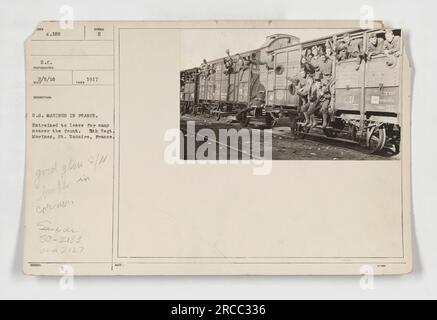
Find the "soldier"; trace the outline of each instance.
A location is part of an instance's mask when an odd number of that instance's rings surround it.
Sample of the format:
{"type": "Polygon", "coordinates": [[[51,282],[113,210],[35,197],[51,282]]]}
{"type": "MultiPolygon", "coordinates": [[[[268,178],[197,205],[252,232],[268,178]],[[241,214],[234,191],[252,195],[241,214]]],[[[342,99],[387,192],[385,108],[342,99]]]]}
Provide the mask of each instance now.
{"type": "Polygon", "coordinates": [[[316,70],[312,64],[310,63],[309,62],[306,57],[302,57],[301,62],[301,67],[305,72],[308,77],[314,77],[316,70]]]}
{"type": "Polygon", "coordinates": [[[340,62],[348,59],[357,58],[357,65],[356,70],[359,71],[361,64],[365,57],[363,50],[363,43],[362,39],[356,39],[352,40],[351,35],[347,33],[344,35],[343,40],[339,42],[337,47],[338,55],[338,61],[340,62]]]}
{"type": "Polygon", "coordinates": [[[334,47],[333,40],[327,40],[325,44],[325,53],[327,57],[333,61],[334,61],[334,56],[333,51],[334,53],[334,47]]]}
{"type": "Polygon", "coordinates": [[[320,72],[322,76],[322,83],[324,84],[328,84],[332,79],[333,66],[333,62],[332,60],[328,58],[327,54],[322,52],[321,58],[320,59],[319,66],[320,72]]]}
{"type": "Polygon", "coordinates": [[[335,59],[334,53],[333,52],[332,47],[326,47],[326,51],[325,53],[327,58],[331,60],[332,61],[336,60],[335,59]]]}
{"type": "Polygon", "coordinates": [[[235,63],[235,70],[237,73],[241,71],[244,67],[244,61],[240,54],[238,54],[240,53],[236,54],[236,59],[234,63],[235,63]]]}
{"type": "Polygon", "coordinates": [[[313,56],[310,49],[307,48],[307,49],[302,50],[301,61],[301,65],[302,69],[304,67],[303,64],[305,62],[309,62],[311,61],[313,56]]]}
{"type": "Polygon", "coordinates": [[[317,124],[315,113],[319,105],[319,102],[322,95],[321,86],[322,88],[321,81],[321,77],[315,77],[314,81],[311,86],[308,96],[308,102],[304,108],[303,114],[304,114],[306,120],[304,126],[311,128],[314,128],[317,124]]]}
{"type": "Polygon", "coordinates": [[[271,70],[275,68],[274,67],[275,56],[273,52],[272,52],[268,54],[266,59],[264,60],[260,60],[259,63],[261,65],[265,65],[267,69],[267,70],[271,70]]]}
{"type": "Polygon", "coordinates": [[[309,91],[309,85],[308,87],[309,80],[304,69],[302,69],[299,73],[299,74],[293,77],[288,77],[287,75],[287,81],[288,79],[291,83],[289,87],[289,91],[291,95],[298,95],[299,99],[298,111],[300,114],[303,104],[304,106],[307,102],[308,95],[309,91]]]}
{"type": "Polygon", "coordinates": [[[304,116],[305,120],[302,127],[308,127],[312,125],[312,120],[311,113],[314,108],[314,104],[319,97],[318,93],[320,89],[320,83],[321,85],[320,79],[317,78],[307,77],[307,80],[305,86],[299,90],[303,93],[301,94],[306,94],[306,98],[305,102],[302,106],[301,110],[304,116]]]}
{"type": "Polygon", "coordinates": [[[328,83],[322,85],[321,94],[320,101],[319,99],[320,110],[323,120],[322,129],[325,129],[328,125],[329,113],[332,95],[331,92],[330,83],[328,83]]]}
{"type": "Polygon", "coordinates": [[[385,36],[385,41],[383,47],[383,53],[389,58],[386,62],[388,66],[393,66],[396,62],[396,58],[400,58],[400,48],[401,40],[400,36],[395,36],[393,32],[393,30],[387,30],[385,36]]]}
{"type": "Polygon", "coordinates": [[[238,73],[240,73],[241,71],[240,77],[240,81],[243,79],[245,71],[248,70],[250,70],[252,64],[256,63],[256,55],[252,58],[248,56],[243,58],[240,54],[237,54],[236,63],[235,61],[236,70],[234,70],[238,73]]]}
{"type": "Polygon", "coordinates": [[[339,62],[343,61],[348,59],[347,54],[347,45],[344,40],[338,40],[340,41],[335,40],[338,38],[335,36],[334,35],[334,40],[336,43],[335,52],[338,63],[339,62]]]}
{"type": "Polygon", "coordinates": [[[315,46],[313,46],[311,52],[312,53],[312,57],[310,61],[309,60],[310,64],[314,67],[316,73],[320,72],[319,71],[319,65],[321,60],[320,55],[321,53],[319,47],[315,46]]]}
{"type": "Polygon", "coordinates": [[[253,65],[256,65],[258,63],[257,59],[257,55],[256,53],[252,53],[251,56],[245,56],[247,57],[243,58],[244,62],[244,68],[248,69],[249,68],[253,65]]]}
{"type": "Polygon", "coordinates": [[[201,65],[200,66],[200,73],[203,78],[207,78],[209,76],[210,68],[210,67],[206,59],[203,59],[203,61],[201,65]]]}
{"type": "Polygon", "coordinates": [[[230,74],[234,72],[234,65],[235,63],[232,57],[231,57],[229,49],[226,49],[227,58],[226,56],[224,59],[225,73],[226,75],[230,74]]]}
{"type": "Polygon", "coordinates": [[[329,88],[329,84],[322,84],[321,79],[316,79],[315,83],[312,88],[312,90],[309,95],[310,99],[309,107],[307,113],[307,114],[310,119],[310,124],[307,126],[311,129],[317,125],[316,114],[319,110],[321,112],[323,119],[322,129],[328,127],[329,110],[331,99],[331,94],[329,88]]]}
{"type": "Polygon", "coordinates": [[[376,34],[372,32],[369,36],[367,47],[366,57],[369,62],[372,58],[372,57],[383,53],[384,40],[382,38],[378,38],[376,34]]]}

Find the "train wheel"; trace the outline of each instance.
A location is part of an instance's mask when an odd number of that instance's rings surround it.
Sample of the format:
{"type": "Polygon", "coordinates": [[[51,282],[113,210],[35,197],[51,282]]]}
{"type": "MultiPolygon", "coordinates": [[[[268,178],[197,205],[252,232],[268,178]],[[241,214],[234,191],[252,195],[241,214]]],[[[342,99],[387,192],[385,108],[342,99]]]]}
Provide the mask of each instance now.
{"type": "Polygon", "coordinates": [[[368,128],[367,137],[367,144],[368,152],[372,154],[382,150],[385,146],[387,137],[385,128],[381,127],[377,128],[378,127],[373,127],[369,129],[368,128]]]}

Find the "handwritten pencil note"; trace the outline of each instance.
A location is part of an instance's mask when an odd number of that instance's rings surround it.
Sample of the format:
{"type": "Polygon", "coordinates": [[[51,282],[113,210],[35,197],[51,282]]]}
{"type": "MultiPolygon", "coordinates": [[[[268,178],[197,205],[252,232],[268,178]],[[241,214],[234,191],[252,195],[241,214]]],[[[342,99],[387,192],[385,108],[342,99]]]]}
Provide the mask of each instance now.
{"type": "MultiPolygon", "coordinates": [[[[324,58],[333,34],[341,41],[349,35],[354,39],[368,37],[372,31],[383,41],[389,41],[390,35],[380,22],[373,31],[359,29],[359,22],[236,22],[75,22],[73,29],[65,29],[57,22],[42,22],[26,42],[27,156],[26,164],[24,273],[31,275],[60,275],[67,268],[77,275],[245,275],[360,274],[369,269],[376,274],[403,274],[411,271],[409,101],[410,92],[408,59],[403,52],[395,57],[380,55],[374,60],[394,82],[372,87],[365,80],[367,69],[378,79],[378,70],[365,61],[358,68],[356,60],[342,62],[342,67],[332,69],[330,88],[332,122],[323,127],[323,111],[315,113],[306,131],[296,132],[306,121],[298,108],[299,98],[290,86],[298,75],[304,53],[316,46],[324,58]],[[375,103],[375,94],[391,92],[391,103],[375,103]],[[346,74],[353,74],[353,87],[349,78],[346,74]]],[[[318,85],[313,74],[304,74],[304,80],[318,85]]],[[[400,37],[400,31],[394,30],[393,38],[400,37]]]]}

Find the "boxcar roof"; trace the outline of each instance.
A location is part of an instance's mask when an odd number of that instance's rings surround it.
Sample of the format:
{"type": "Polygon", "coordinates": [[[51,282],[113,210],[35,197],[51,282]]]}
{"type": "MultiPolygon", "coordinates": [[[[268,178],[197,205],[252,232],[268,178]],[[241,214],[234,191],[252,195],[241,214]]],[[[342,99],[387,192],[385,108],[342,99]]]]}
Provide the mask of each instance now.
{"type": "MultiPolygon", "coordinates": [[[[230,56],[233,58],[235,58],[237,54],[239,54],[243,56],[248,55],[255,52],[259,51],[261,49],[255,49],[251,50],[243,52],[239,52],[230,56]]],[[[223,56],[223,57],[207,61],[209,62],[207,63],[213,63],[222,62],[225,57],[226,59],[226,56],[223,56]]]]}
{"type": "MultiPolygon", "coordinates": [[[[333,33],[332,35],[319,38],[307,41],[291,43],[289,46],[282,47],[275,50],[276,51],[282,50],[287,48],[299,46],[306,47],[323,44],[330,39],[335,35],[340,38],[348,33],[353,37],[360,36],[366,32],[384,32],[384,29],[359,29],[357,30],[352,30],[344,32],[338,33],[333,33]]],[[[290,37],[296,40],[300,39],[290,34],[272,34],[274,35],[267,36],[265,41],[262,46],[256,49],[251,50],[239,53],[241,55],[247,55],[252,53],[257,52],[269,46],[272,42],[277,40],[279,36],[280,37],[290,37]]],[[[225,56],[208,61],[208,63],[222,63],[225,56]]],[[[181,72],[187,72],[194,71],[198,68],[192,68],[190,69],[184,70],[181,72]]],[[[236,53],[230,56],[232,57],[236,57],[236,53]]]]}
{"type": "Polygon", "coordinates": [[[193,67],[193,68],[182,70],[181,69],[180,73],[184,73],[197,72],[198,70],[198,68],[197,67],[193,67]]]}

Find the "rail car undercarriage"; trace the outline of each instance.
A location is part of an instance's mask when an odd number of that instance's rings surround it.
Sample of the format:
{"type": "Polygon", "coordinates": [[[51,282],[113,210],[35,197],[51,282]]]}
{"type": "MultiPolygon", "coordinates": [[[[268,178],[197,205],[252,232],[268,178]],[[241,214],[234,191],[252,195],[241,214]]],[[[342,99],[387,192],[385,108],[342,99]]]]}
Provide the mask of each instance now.
{"type": "Polygon", "coordinates": [[[395,155],[400,152],[400,138],[401,130],[398,125],[366,120],[362,122],[359,120],[345,120],[341,118],[336,118],[335,121],[325,128],[321,128],[321,120],[316,127],[312,128],[304,127],[302,122],[298,122],[294,129],[295,134],[302,137],[306,135],[317,136],[340,141],[355,143],[365,148],[366,152],[373,154],[381,151],[386,148],[391,149],[395,155]]]}
{"type": "Polygon", "coordinates": [[[273,108],[269,107],[252,107],[248,108],[243,105],[210,103],[205,103],[194,106],[193,104],[185,111],[194,114],[204,114],[219,120],[231,115],[244,127],[254,127],[262,129],[270,129],[276,126],[280,120],[287,119],[292,132],[295,137],[299,137],[312,136],[332,140],[356,144],[364,148],[365,152],[372,154],[381,152],[384,149],[391,149],[393,154],[398,154],[400,150],[401,129],[399,125],[385,122],[368,119],[363,120],[339,113],[332,117],[329,125],[325,128],[322,127],[322,120],[318,117],[316,126],[312,128],[305,127],[301,115],[294,109],[287,109],[280,107],[273,108]]]}

